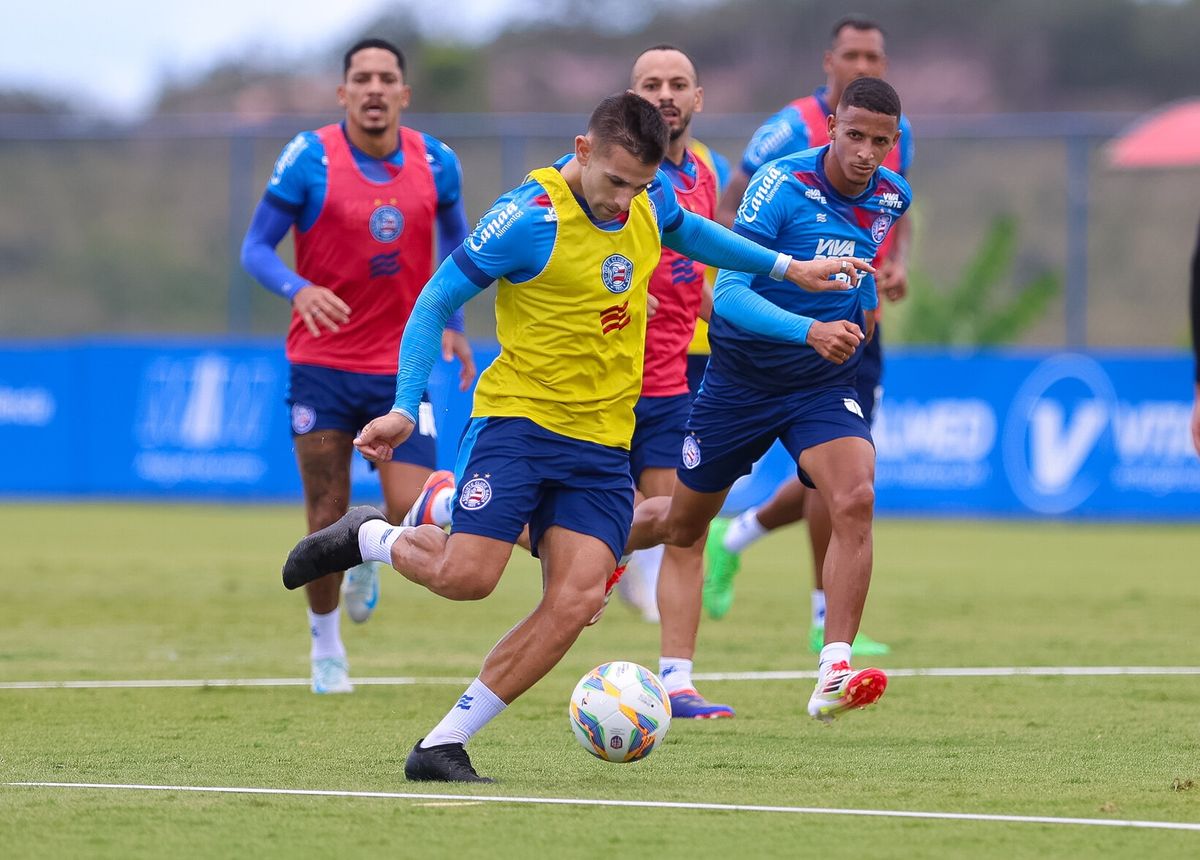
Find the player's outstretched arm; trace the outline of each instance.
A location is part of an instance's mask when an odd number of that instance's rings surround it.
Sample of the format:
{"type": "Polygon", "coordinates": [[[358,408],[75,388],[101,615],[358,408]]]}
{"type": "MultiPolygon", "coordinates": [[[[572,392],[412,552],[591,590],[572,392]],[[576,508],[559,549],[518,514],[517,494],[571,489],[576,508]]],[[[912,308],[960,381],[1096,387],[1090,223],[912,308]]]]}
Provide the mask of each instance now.
{"type": "Polygon", "coordinates": [[[772,340],[800,344],[807,343],[810,328],[816,323],[813,319],[787,311],[755,292],[750,286],[751,276],[747,273],[730,270],[722,270],[715,281],[713,289],[713,313],[743,330],[772,340]]]}
{"type": "Polygon", "coordinates": [[[479,292],[479,288],[470,281],[451,257],[445,260],[418,296],[401,341],[394,407],[390,413],[368,423],[354,440],[355,447],[367,459],[373,461],[390,461],[393,448],[407,439],[414,427],[421,398],[433,366],[441,351],[443,329],[454,311],[479,292]]]}
{"type": "Polygon", "coordinates": [[[676,229],[663,233],[663,244],[692,259],[711,266],[758,275],[766,275],[776,280],[786,279],[809,291],[843,290],[856,285],[861,274],[875,271],[870,264],[853,257],[808,261],[795,261],[788,255],[773,251],[712,221],[682,209],[683,216],[676,229]]]}

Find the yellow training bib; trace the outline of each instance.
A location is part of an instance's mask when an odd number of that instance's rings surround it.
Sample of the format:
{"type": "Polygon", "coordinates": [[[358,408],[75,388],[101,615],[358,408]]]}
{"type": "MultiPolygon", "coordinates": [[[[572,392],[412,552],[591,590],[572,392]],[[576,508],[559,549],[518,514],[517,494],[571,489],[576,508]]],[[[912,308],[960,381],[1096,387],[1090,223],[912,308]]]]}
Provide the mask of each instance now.
{"type": "Polygon", "coordinates": [[[554,433],[607,446],[629,448],[634,426],[633,409],[641,391],[648,283],[661,254],[661,236],[646,192],[634,197],[626,224],[617,231],[602,230],[590,221],[559,171],[549,166],[529,174],[548,192],[558,222],[555,243],[546,266],[536,277],[518,284],[502,278],[497,287],[496,312],[500,355],[478,380],[473,417],[523,417],[554,433]]]}

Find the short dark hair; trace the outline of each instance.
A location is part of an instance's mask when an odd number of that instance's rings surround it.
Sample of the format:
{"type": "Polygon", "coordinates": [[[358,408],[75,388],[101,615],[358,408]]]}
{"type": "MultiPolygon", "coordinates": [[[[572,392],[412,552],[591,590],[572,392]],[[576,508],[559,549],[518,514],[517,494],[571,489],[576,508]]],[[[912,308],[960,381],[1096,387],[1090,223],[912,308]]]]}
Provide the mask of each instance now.
{"type": "Polygon", "coordinates": [[[685,51],[677,46],[667,43],[659,43],[643,50],[635,59],[634,64],[645,55],[654,51],[672,51],[677,52],[683,55],[693,67],[695,83],[699,85],[699,77],[695,62],[685,51]]]}
{"type": "Polygon", "coordinates": [[[401,50],[389,41],[378,38],[366,38],[357,42],[346,51],[343,60],[343,76],[348,73],[354,55],[362,50],[371,49],[382,49],[390,52],[396,57],[402,75],[406,75],[406,60],[401,50]]]}
{"type": "Polygon", "coordinates": [[[588,132],[594,135],[594,143],[599,147],[619,146],[647,165],[660,163],[665,155],[669,139],[669,130],[658,109],[648,101],[635,93],[626,92],[604,98],[592,113],[588,123],[588,132]]]}
{"type": "Polygon", "coordinates": [[[870,77],[863,77],[854,80],[846,87],[841,96],[838,107],[858,107],[872,112],[900,118],[901,113],[901,102],[898,94],[892,86],[880,78],[870,77]]]}
{"type": "Polygon", "coordinates": [[[834,24],[831,30],[831,41],[836,41],[842,30],[848,27],[860,31],[878,31],[886,37],[886,33],[879,23],[861,14],[853,13],[839,18],[834,24]]]}

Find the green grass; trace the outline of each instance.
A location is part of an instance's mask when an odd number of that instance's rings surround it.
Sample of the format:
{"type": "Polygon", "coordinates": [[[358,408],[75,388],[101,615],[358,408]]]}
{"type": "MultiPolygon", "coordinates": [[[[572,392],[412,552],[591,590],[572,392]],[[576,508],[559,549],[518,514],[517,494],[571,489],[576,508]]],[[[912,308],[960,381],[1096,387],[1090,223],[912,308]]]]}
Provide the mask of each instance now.
{"type": "MultiPolygon", "coordinates": [[[[665,744],[643,763],[625,766],[602,764],[579,750],[567,725],[566,698],[580,674],[603,659],[627,658],[655,666],[658,632],[616,604],[554,671],[472,742],[473,761],[501,783],[480,788],[411,786],[402,780],[403,755],[461,693],[459,685],[361,686],[353,696],[316,698],[303,687],[0,691],[0,780],[268,787],[651,800],[1200,822],[1200,789],[1174,791],[1173,781],[1200,780],[1195,750],[1200,677],[894,678],[880,705],[825,728],[804,717],[808,681],[706,682],[704,692],[739,709],[737,720],[674,725],[665,744]]],[[[231,795],[0,787],[0,843],[4,857],[108,856],[597,856],[598,852],[738,857],[1047,857],[1195,855],[1200,833],[1069,826],[707,811],[500,804],[448,805],[416,800],[231,795]]],[[[279,563],[302,529],[299,508],[9,505],[0,507],[0,572],[6,599],[0,625],[0,680],[303,677],[308,671],[303,599],[279,585],[279,563]]],[[[1200,537],[1189,527],[892,521],[877,528],[877,570],[865,627],[894,647],[883,668],[947,666],[1200,665],[1200,582],[1194,572],[1200,537]]],[[[385,579],[382,604],[369,625],[343,628],[355,675],[472,677],[487,649],[535,602],[539,582],[532,562],[519,558],[491,599],[470,605],[445,602],[394,576],[385,579]]],[[[725,620],[702,625],[697,671],[807,669],[807,555],[802,531],[774,536],[748,552],[734,608],[725,620]]]]}

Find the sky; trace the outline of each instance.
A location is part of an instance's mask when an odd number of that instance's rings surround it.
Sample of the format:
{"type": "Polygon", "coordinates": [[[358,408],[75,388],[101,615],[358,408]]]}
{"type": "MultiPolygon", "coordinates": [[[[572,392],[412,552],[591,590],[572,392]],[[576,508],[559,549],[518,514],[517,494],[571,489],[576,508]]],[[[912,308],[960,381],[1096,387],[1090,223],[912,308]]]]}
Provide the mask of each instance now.
{"type": "Polygon", "coordinates": [[[406,8],[417,14],[432,34],[452,25],[460,38],[479,39],[490,36],[529,5],[516,0],[278,0],[207,0],[179,4],[154,0],[58,0],[51,16],[41,4],[23,3],[5,12],[0,34],[0,89],[18,89],[64,97],[75,107],[106,115],[133,116],[148,109],[164,80],[196,77],[225,58],[246,56],[251,50],[268,61],[302,57],[307,52],[339,47],[359,28],[389,9],[406,8]]]}

